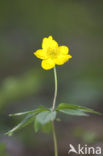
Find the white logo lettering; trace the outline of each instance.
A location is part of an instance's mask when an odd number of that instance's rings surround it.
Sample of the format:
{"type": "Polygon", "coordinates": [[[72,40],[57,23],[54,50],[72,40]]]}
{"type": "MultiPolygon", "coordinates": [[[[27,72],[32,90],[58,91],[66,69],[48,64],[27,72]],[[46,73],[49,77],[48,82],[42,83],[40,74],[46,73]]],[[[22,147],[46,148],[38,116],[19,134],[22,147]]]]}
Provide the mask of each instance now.
{"type": "Polygon", "coordinates": [[[78,143],[77,150],[75,148],[72,144],[68,145],[70,146],[68,153],[69,154],[72,152],[78,154],[101,154],[102,152],[101,147],[89,147],[86,145],[82,146],[79,144],[78,143]]]}

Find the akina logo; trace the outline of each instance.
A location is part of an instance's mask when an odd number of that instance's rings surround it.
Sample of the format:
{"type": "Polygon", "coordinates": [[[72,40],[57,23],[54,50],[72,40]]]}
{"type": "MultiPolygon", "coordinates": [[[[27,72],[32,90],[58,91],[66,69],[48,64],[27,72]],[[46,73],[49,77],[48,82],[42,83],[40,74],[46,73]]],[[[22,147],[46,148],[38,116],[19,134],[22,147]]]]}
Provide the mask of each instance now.
{"type": "Polygon", "coordinates": [[[102,154],[102,152],[101,147],[97,146],[98,147],[89,147],[86,145],[82,146],[79,144],[78,144],[76,149],[71,143],[69,146],[69,149],[68,154],[72,153],[72,152],[76,154],[96,154],[97,155],[102,154]]]}

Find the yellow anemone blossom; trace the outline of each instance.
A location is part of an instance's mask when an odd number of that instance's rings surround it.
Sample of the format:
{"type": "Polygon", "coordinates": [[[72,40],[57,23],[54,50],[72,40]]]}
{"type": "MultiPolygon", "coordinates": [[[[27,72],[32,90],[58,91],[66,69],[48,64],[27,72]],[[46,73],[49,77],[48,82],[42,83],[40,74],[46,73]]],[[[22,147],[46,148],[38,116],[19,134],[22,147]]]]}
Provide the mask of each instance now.
{"type": "Polygon", "coordinates": [[[35,52],[34,53],[34,54],[37,58],[42,59],[41,65],[43,69],[48,70],[52,68],[56,65],[61,65],[68,61],[68,60],[73,57],[67,53],[69,53],[69,48],[66,46],[59,46],[57,42],[54,40],[52,36],[47,37],[49,38],[44,37],[46,38],[43,38],[42,45],[42,49],[40,49],[35,52]]]}

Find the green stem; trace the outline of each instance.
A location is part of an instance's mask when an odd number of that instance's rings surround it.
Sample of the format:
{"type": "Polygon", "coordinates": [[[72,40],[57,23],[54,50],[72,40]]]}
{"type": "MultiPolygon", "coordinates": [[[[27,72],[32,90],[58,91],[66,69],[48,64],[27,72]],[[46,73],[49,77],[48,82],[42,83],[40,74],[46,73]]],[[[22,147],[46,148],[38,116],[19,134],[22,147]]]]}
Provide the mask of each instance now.
{"type": "Polygon", "coordinates": [[[56,103],[57,93],[57,76],[56,67],[52,68],[54,69],[54,75],[55,85],[55,89],[53,102],[52,110],[53,110],[54,112],[56,103]]]}
{"type": "MultiPolygon", "coordinates": [[[[54,74],[55,86],[54,97],[53,102],[52,111],[55,111],[56,100],[57,96],[57,78],[56,67],[54,67],[54,74]]],[[[52,121],[52,131],[53,135],[54,147],[55,156],[58,156],[58,152],[57,141],[55,129],[54,121],[52,121]]]]}
{"type": "Polygon", "coordinates": [[[56,134],[55,130],[54,121],[52,121],[52,128],[53,138],[54,144],[55,156],[58,156],[58,152],[57,141],[56,134]]]}

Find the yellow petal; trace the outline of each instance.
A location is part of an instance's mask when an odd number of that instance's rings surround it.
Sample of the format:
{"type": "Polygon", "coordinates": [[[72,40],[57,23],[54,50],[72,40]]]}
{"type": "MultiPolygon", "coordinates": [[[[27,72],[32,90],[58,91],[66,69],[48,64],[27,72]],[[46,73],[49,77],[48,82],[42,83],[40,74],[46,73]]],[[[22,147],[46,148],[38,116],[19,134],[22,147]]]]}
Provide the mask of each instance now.
{"type": "Polygon", "coordinates": [[[60,65],[64,64],[66,62],[71,58],[73,57],[70,55],[61,55],[56,59],[55,60],[55,64],[60,65]]]}
{"type": "Polygon", "coordinates": [[[47,37],[49,38],[44,38],[42,42],[42,48],[44,49],[53,48],[53,49],[58,47],[58,43],[54,40],[53,40],[52,36],[47,37]]]}
{"type": "Polygon", "coordinates": [[[66,46],[59,46],[58,49],[60,54],[68,54],[69,50],[70,49],[66,46]]]}
{"type": "Polygon", "coordinates": [[[42,50],[44,49],[41,49],[37,50],[35,53],[34,51],[34,55],[38,58],[43,59],[47,59],[46,51],[42,50]]]}
{"type": "Polygon", "coordinates": [[[47,60],[42,60],[42,61],[41,65],[43,69],[48,70],[54,67],[55,66],[55,62],[51,59],[45,59],[47,60]]]}

